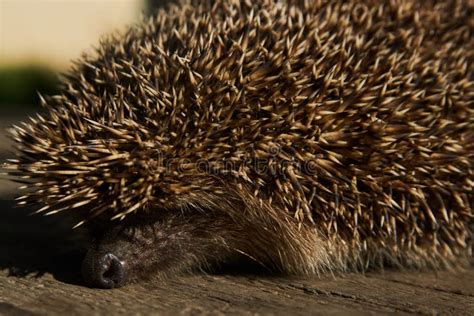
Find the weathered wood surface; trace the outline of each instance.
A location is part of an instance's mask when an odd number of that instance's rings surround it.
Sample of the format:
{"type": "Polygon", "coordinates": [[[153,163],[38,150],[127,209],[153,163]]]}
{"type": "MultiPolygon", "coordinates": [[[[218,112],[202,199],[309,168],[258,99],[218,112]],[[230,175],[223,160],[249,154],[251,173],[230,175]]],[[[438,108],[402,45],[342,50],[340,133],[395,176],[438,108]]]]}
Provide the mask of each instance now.
{"type": "MultiPolygon", "coordinates": [[[[71,232],[70,223],[60,216],[47,218],[27,215],[33,210],[13,208],[12,187],[1,182],[4,191],[0,190],[0,314],[11,315],[50,315],[61,314],[80,315],[103,314],[177,314],[191,315],[198,314],[292,314],[296,315],[361,314],[413,314],[474,315],[474,267],[466,271],[452,272],[400,272],[394,271],[374,272],[363,275],[325,276],[320,278],[290,277],[224,272],[215,274],[184,276],[162,281],[149,281],[113,290],[89,289],[83,285],[79,272],[84,249],[79,232],[71,232]]],[[[0,137],[0,147],[6,147],[5,139],[0,137]]],[[[0,124],[0,129],[11,123],[6,123],[0,124]]]]}

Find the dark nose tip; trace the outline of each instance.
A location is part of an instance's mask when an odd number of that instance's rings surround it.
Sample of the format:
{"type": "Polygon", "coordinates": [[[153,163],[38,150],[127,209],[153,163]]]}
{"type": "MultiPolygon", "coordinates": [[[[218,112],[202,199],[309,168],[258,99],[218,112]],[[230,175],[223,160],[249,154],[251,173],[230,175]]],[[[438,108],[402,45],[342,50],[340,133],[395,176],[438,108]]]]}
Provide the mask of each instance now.
{"type": "Polygon", "coordinates": [[[83,276],[87,284],[94,287],[105,288],[114,288],[121,287],[125,282],[125,270],[122,263],[114,254],[110,253],[100,254],[100,255],[88,253],[83,262],[82,271],[83,276]]]}

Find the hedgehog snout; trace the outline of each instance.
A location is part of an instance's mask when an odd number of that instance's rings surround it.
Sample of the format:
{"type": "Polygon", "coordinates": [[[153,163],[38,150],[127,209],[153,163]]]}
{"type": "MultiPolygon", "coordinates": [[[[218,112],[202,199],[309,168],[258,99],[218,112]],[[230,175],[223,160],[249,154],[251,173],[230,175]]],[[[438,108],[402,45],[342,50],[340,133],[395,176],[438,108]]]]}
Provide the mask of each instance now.
{"type": "Polygon", "coordinates": [[[105,288],[115,288],[123,286],[126,282],[126,274],[125,263],[114,254],[110,252],[98,252],[92,249],[88,251],[82,265],[82,274],[85,281],[90,287],[105,288]]]}

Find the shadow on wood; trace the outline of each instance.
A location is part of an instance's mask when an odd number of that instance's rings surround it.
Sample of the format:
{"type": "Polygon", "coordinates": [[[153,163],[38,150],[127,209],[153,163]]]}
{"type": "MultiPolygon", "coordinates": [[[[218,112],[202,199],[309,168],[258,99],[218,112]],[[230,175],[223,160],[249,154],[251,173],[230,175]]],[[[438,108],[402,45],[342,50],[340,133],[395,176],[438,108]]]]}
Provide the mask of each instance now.
{"type": "Polygon", "coordinates": [[[82,237],[83,233],[71,229],[73,223],[59,215],[48,217],[37,215],[30,215],[33,209],[25,208],[16,208],[13,201],[0,200],[0,269],[8,269],[9,275],[21,277],[33,274],[38,277],[50,272],[58,281],[75,284],[82,284],[80,273],[80,265],[85,252],[85,244],[82,237]]]}

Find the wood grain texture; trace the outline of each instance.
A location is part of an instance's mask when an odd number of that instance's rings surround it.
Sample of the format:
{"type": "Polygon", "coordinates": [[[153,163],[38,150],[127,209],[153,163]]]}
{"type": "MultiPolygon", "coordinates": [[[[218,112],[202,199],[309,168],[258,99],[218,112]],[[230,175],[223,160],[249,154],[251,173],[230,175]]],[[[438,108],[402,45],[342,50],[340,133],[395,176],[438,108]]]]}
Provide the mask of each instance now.
{"type": "Polygon", "coordinates": [[[128,314],[180,314],[184,315],[205,314],[217,315],[226,314],[269,314],[322,315],[411,314],[474,315],[474,269],[456,272],[404,272],[394,271],[374,272],[363,275],[351,274],[333,277],[329,276],[307,278],[303,277],[273,277],[266,275],[225,273],[184,276],[166,280],[152,280],[113,290],[89,289],[83,285],[79,272],[84,246],[80,231],[72,233],[70,229],[71,222],[60,216],[48,218],[28,215],[31,210],[13,208],[13,201],[2,200],[0,206],[0,314],[11,315],[57,315],[67,313],[71,315],[128,314]]]}

